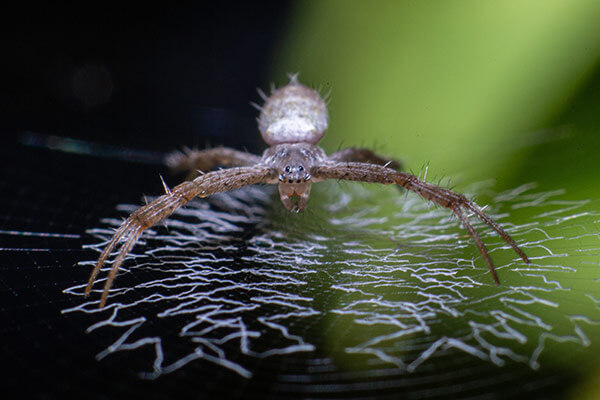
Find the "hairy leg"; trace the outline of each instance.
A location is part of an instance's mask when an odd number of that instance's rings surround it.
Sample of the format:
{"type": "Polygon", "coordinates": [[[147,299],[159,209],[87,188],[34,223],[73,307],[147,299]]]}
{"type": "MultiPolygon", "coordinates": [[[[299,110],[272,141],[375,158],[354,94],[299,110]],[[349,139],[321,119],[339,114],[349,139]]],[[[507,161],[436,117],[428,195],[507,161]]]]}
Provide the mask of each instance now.
{"type": "Polygon", "coordinates": [[[199,170],[203,172],[206,172],[218,166],[229,167],[238,167],[255,165],[259,163],[261,158],[252,154],[223,147],[218,147],[204,150],[194,150],[185,148],[181,151],[176,151],[168,154],[165,159],[165,164],[174,172],[189,171],[195,173],[199,170]]]}
{"type": "Polygon", "coordinates": [[[350,147],[331,154],[328,159],[335,162],[359,162],[379,165],[388,167],[395,170],[401,170],[402,165],[399,161],[387,158],[377,154],[370,150],[362,148],[350,147]]]}
{"type": "Polygon", "coordinates": [[[133,247],[143,231],[151,227],[169,216],[176,210],[184,205],[195,197],[205,197],[218,193],[233,190],[245,186],[258,183],[270,184],[278,182],[277,175],[274,169],[260,165],[250,167],[242,167],[212,172],[202,175],[191,181],[183,182],[155,200],[141,207],[127,218],[102,252],[94,269],[90,276],[85,292],[86,298],[91,291],[94,282],[102,266],[122,240],[123,242],[113,263],[103,290],[99,306],[101,309],[105,304],[108,292],[125,257],[133,247]]]}
{"type": "Polygon", "coordinates": [[[416,176],[374,164],[354,162],[341,163],[329,162],[323,165],[311,168],[311,174],[315,182],[327,179],[336,179],[386,184],[396,184],[416,193],[426,199],[451,210],[459,219],[474,241],[489,267],[490,272],[495,283],[499,286],[499,281],[491,258],[479,235],[470,223],[464,213],[463,209],[470,211],[489,226],[502,237],[525,262],[529,263],[528,257],[502,227],[480,209],[477,205],[463,196],[441,187],[419,180],[416,176]]]}

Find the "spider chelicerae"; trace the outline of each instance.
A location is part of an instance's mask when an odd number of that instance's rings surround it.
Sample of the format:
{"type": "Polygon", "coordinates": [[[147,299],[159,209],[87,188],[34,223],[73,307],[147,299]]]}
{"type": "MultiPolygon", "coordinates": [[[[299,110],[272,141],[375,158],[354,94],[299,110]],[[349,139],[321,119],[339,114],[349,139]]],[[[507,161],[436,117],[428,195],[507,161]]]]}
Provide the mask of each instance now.
{"type": "Polygon", "coordinates": [[[452,211],[469,233],[485,260],[495,284],[500,285],[493,263],[486,247],[464,213],[471,212],[499,234],[525,262],[529,263],[527,256],[502,227],[482,211],[480,207],[463,196],[445,188],[422,181],[416,176],[399,171],[400,165],[397,161],[385,158],[367,149],[349,148],[338,151],[328,156],[317,144],[324,134],[328,126],[328,115],[325,102],[317,92],[301,84],[296,75],[290,75],[290,82],[267,96],[259,92],[266,103],[260,108],[259,129],[263,138],[270,147],[260,156],[221,147],[204,150],[187,150],[170,154],[165,161],[174,170],[197,171],[200,175],[171,189],[165,185],[165,193],[153,201],[141,207],[127,218],[116,232],[101,254],[90,276],[85,292],[87,298],[102,266],[120,243],[120,248],[113,262],[100,299],[99,308],[104,307],[111,286],[124,259],[144,231],[171,215],[174,211],[196,197],[204,197],[254,184],[278,184],[280,199],[287,210],[300,212],[306,208],[312,182],[318,182],[331,179],[398,185],[452,211]],[[226,166],[230,168],[204,173],[217,166],[226,166]]]}

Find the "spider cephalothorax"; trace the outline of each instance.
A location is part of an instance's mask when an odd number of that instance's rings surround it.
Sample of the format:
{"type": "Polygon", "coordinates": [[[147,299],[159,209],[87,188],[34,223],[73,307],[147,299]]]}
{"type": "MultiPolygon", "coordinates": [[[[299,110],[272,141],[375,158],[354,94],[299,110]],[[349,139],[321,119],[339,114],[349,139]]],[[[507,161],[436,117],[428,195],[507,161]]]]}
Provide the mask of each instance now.
{"type": "Polygon", "coordinates": [[[474,203],[463,196],[441,187],[422,181],[414,175],[399,171],[400,164],[396,161],[382,157],[367,149],[349,148],[327,155],[317,144],[324,134],[328,126],[328,117],[325,103],[317,92],[299,83],[296,75],[292,75],[289,84],[264,97],[265,104],[260,108],[259,129],[263,138],[269,145],[261,157],[227,148],[215,148],[201,151],[187,150],[170,154],[166,160],[167,165],[176,170],[207,171],[217,166],[228,166],[228,169],[204,173],[171,189],[166,188],[166,193],[155,200],[141,207],[126,219],[101,254],[88,282],[85,293],[88,297],[98,273],[115,248],[121,245],[104,286],[99,306],[104,306],[113,281],[124,259],[144,231],[169,216],[177,209],[196,197],[204,197],[253,184],[278,184],[281,201],[286,209],[300,211],[306,208],[312,182],[334,179],[398,185],[452,211],[461,222],[472,238],[487,263],[494,282],[500,284],[488,252],[480,237],[468,220],[465,211],[473,213],[501,236],[526,263],[530,261],[509,235],[474,203]]]}
{"type": "Polygon", "coordinates": [[[271,165],[278,170],[278,178],[279,182],[278,187],[281,200],[285,208],[289,210],[294,210],[293,198],[298,197],[296,211],[302,211],[306,206],[311,187],[311,169],[319,165],[326,159],[326,155],[324,151],[315,145],[304,143],[293,143],[289,144],[281,144],[273,146],[266,150],[261,160],[267,165],[271,165]]]}

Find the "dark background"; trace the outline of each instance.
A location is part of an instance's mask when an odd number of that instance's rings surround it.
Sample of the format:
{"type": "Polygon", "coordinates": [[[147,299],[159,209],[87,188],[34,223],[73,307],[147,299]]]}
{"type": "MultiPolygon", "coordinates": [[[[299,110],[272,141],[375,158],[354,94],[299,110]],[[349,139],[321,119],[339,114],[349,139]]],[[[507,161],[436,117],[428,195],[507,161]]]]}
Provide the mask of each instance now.
{"type": "Polygon", "coordinates": [[[24,8],[3,13],[2,54],[3,63],[1,104],[5,137],[25,130],[163,151],[178,141],[188,145],[208,139],[220,143],[256,146],[256,111],[249,106],[249,99],[260,101],[256,88],[269,81],[270,51],[284,25],[289,7],[286,2],[266,2],[258,6],[240,2],[225,2],[218,5],[119,7],[79,7],[53,6],[24,8]]]}
{"type": "Polygon", "coordinates": [[[3,395],[56,399],[67,394],[93,398],[169,398],[182,395],[204,398],[223,392],[235,397],[265,384],[260,375],[251,382],[220,368],[206,369],[201,377],[182,374],[162,382],[139,381],[135,371],[127,371],[126,363],[99,363],[93,358],[105,343],[91,343],[85,320],[76,323],[59,312],[70,304],[62,289],[87,279],[73,267],[80,260],[95,256],[80,248],[88,240],[82,233],[119,202],[139,203],[141,181],[149,193],[160,189],[159,172],[166,173],[160,166],[53,151],[44,148],[48,134],[162,153],[184,145],[222,144],[255,152],[261,148],[256,126],[257,111],[249,105],[249,100],[259,101],[256,87],[268,87],[271,48],[276,44],[290,9],[288,2],[274,1],[257,5],[244,2],[215,2],[177,7],[166,4],[112,7],[103,5],[60,6],[52,5],[4,9],[1,14],[0,133],[2,138],[0,176],[0,333],[2,365],[10,371],[2,376],[3,395]],[[210,376],[211,371],[220,376],[219,381],[210,376]]]}

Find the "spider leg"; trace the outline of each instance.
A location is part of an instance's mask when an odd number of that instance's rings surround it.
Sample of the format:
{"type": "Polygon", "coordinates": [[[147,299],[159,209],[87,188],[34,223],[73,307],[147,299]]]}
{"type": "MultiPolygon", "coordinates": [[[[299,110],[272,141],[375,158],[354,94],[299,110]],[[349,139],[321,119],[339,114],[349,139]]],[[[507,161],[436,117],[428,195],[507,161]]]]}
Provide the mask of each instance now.
{"type": "Polygon", "coordinates": [[[374,164],[388,167],[395,170],[401,170],[402,166],[401,162],[377,154],[369,149],[351,147],[335,152],[328,156],[329,161],[344,162],[357,162],[374,164]]]}
{"type": "Polygon", "coordinates": [[[237,167],[254,165],[260,163],[260,157],[252,154],[223,147],[211,148],[213,149],[199,150],[185,148],[181,151],[175,151],[168,154],[165,158],[164,163],[174,172],[189,171],[195,174],[199,170],[205,172],[210,170],[217,166],[230,167],[237,167]]]}
{"type": "Polygon", "coordinates": [[[100,256],[90,277],[84,293],[86,297],[89,296],[95,280],[102,266],[107,260],[114,249],[118,247],[120,242],[125,239],[113,263],[104,287],[99,306],[100,308],[104,307],[109,290],[124,259],[131,250],[143,232],[169,216],[176,210],[191,200],[196,197],[206,197],[213,194],[233,190],[245,186],[258,183],[272,184],[278,182],[276,171],[270,167],[259,165],[249,167],[242,167],[212,172],[202,175],[191,181],[183,182],[155,200],[141,207],[129,216],[117,231],[100,256]]]}
{"type": "Polygon", "coordinates": [[[465,216],[463,209],[469,210],[501,236],[525,262],[529,264],[529,259],[510,236],[502,227],[486,214],[474,203],[462,195],[455,193],[450,190],[419,180],[416,176],[379,165],[359,162],[333,162],[329,161],[324,164],[311,169],[311,174],[314,182],[330,179],[337,179],[386,184],[395,184],[418,194],[426,199],[451,210],[459,219],[474,241],[487,264],[494,281],[498,286],[499,282],[494,266],[488,251],[478,234],[465,216]]]}
{"type": "Polygon", "coordinates": [[[496,285],[500,285],[500,283],[492,261],[488,251],[485,245],[477,232],[470,223],[460,207],[456,207],[451,209],[459,219],[474,241],[480,252],[483,256],[487,263],[491,275],[496,285]]]}
{"type": "Polygon", "coordinates": [[[486,214],[474,203],[468,200],[464,205],[467,209],[474,213],[478,218],[484,222],[500,235],[513,249],[526,263],[529,263],[529,260],[526,254],[520,249],[516,243],[501,227],[501,226],[486,214]]]}

